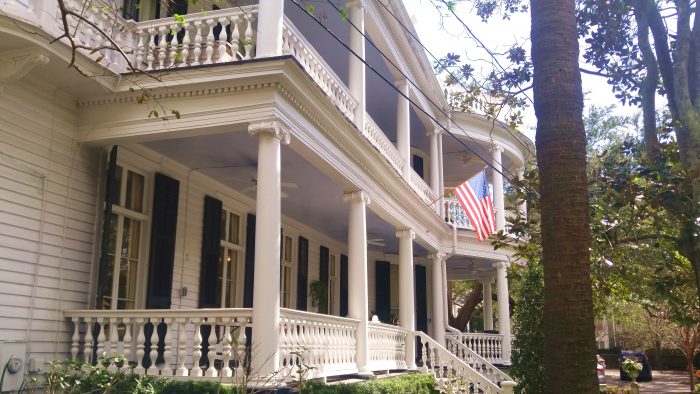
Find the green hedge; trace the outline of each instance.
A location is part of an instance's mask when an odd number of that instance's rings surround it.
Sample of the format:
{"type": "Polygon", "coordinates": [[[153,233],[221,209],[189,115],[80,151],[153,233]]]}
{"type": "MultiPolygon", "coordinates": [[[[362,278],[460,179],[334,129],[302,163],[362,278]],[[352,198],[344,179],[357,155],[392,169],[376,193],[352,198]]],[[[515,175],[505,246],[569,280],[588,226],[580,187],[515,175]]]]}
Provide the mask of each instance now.
{"type": "Polygon", "coordinates": [[[410,374],[410,375],[366,381],[361,383],[328,385],[318,382],[307,382],[301,390],[301,394],[436,394],[440,392],[435,387],[435,381],[433,376],[429,374],[410,374]]]}

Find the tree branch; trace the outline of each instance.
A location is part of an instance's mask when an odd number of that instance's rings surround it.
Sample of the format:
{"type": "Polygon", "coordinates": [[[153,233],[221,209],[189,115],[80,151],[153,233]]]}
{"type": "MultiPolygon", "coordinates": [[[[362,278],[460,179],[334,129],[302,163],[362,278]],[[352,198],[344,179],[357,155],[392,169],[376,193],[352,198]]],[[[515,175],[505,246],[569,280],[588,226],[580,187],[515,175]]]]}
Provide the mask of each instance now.
{"type": "Polygon", "coordinates": [[[611,75],[603,72],[601,71],[596,71],[585,69],[581,67],[579,67],[580,72],[583,73],[591,75],[603,77],[607,78],[611,77],[611,75]]]}

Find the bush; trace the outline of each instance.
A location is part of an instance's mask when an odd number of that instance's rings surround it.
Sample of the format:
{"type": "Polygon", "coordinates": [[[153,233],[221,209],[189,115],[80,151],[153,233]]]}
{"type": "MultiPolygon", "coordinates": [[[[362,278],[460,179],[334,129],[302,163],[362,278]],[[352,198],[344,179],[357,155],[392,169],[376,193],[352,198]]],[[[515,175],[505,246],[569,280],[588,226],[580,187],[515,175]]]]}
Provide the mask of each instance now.
{"type": "Polygon", "coordinates": [[[327,385],[320,382],[308,382],[303,385],[301,389],[301,394],[436,394],[440,392],[435,387],[435,380],[433,376],[429,374],[411,374],[411,375],[373,380],[360,383],[348,384],[327,385]]]}
{"type": "Polygon", "coordinates": [[[544,392],[544,349],[543,316],[544,290],[543,267],[538,263],[531,262],[524,268],[522,285],[518,290],[517,296],[519,300],[516,305],[514,316],[514,328],[515,340],[513,341],[512,366],[509,371],[518,383],[515,389],[516,394],[538,394],[544,392]]]}
{"type": "Polygon", "coordinates": [[[100,358],[99,365],[94,365],[78,361],[57,361],[50,363],[49,371],[45,375],[46,392],[50,394],[54,393],[69,394],[91,393],[98,394],[122,393],[127,394],[188,394],[192,393],[205,394],[234,394],[238,392],[235,387],[210,381],[176,381],[165,378],[149,376],[141,376],[132,374],[132,369],[123,357],[100,358]],[[120,368],[115,372],[109,372],[105,368],[114,362],[120,368]]]}
{"type": "Polygon", "coordinates": [[[628,387],[622,387],[610,386],[608,387],[602,388],[600,391],[601,394],[627,394],[631,393],[631,389],[628,387]]]}

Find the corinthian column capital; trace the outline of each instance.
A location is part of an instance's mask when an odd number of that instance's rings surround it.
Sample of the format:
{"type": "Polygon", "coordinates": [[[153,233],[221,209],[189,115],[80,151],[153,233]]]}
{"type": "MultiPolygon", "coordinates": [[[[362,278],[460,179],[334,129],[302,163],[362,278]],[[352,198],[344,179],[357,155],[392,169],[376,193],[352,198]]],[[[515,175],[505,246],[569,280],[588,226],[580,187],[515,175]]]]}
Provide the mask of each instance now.
{"type": "Polygon", "coordinates": [[[289,127],[279,119],[269,119],[271,120],[262,121],[249,124],[248,129],[251,136],[259,136],[268,134],[280,140],[284,144],[290,144],[290,136],[289,127]]]}

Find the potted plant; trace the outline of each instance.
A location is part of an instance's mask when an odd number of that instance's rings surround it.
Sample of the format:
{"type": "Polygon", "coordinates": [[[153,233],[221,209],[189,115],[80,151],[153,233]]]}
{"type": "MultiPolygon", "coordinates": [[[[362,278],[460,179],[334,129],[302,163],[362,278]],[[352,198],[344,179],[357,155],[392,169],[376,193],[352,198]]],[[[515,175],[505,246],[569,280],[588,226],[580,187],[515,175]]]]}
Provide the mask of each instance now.
{"type": "Polygon", "coordinates": [[[641,372],[643,367],[642,363],[639,362],[632,358],[625,358],[621,364],[621,368],[626,372],[633,382],[635,382],[641,372]]]}

